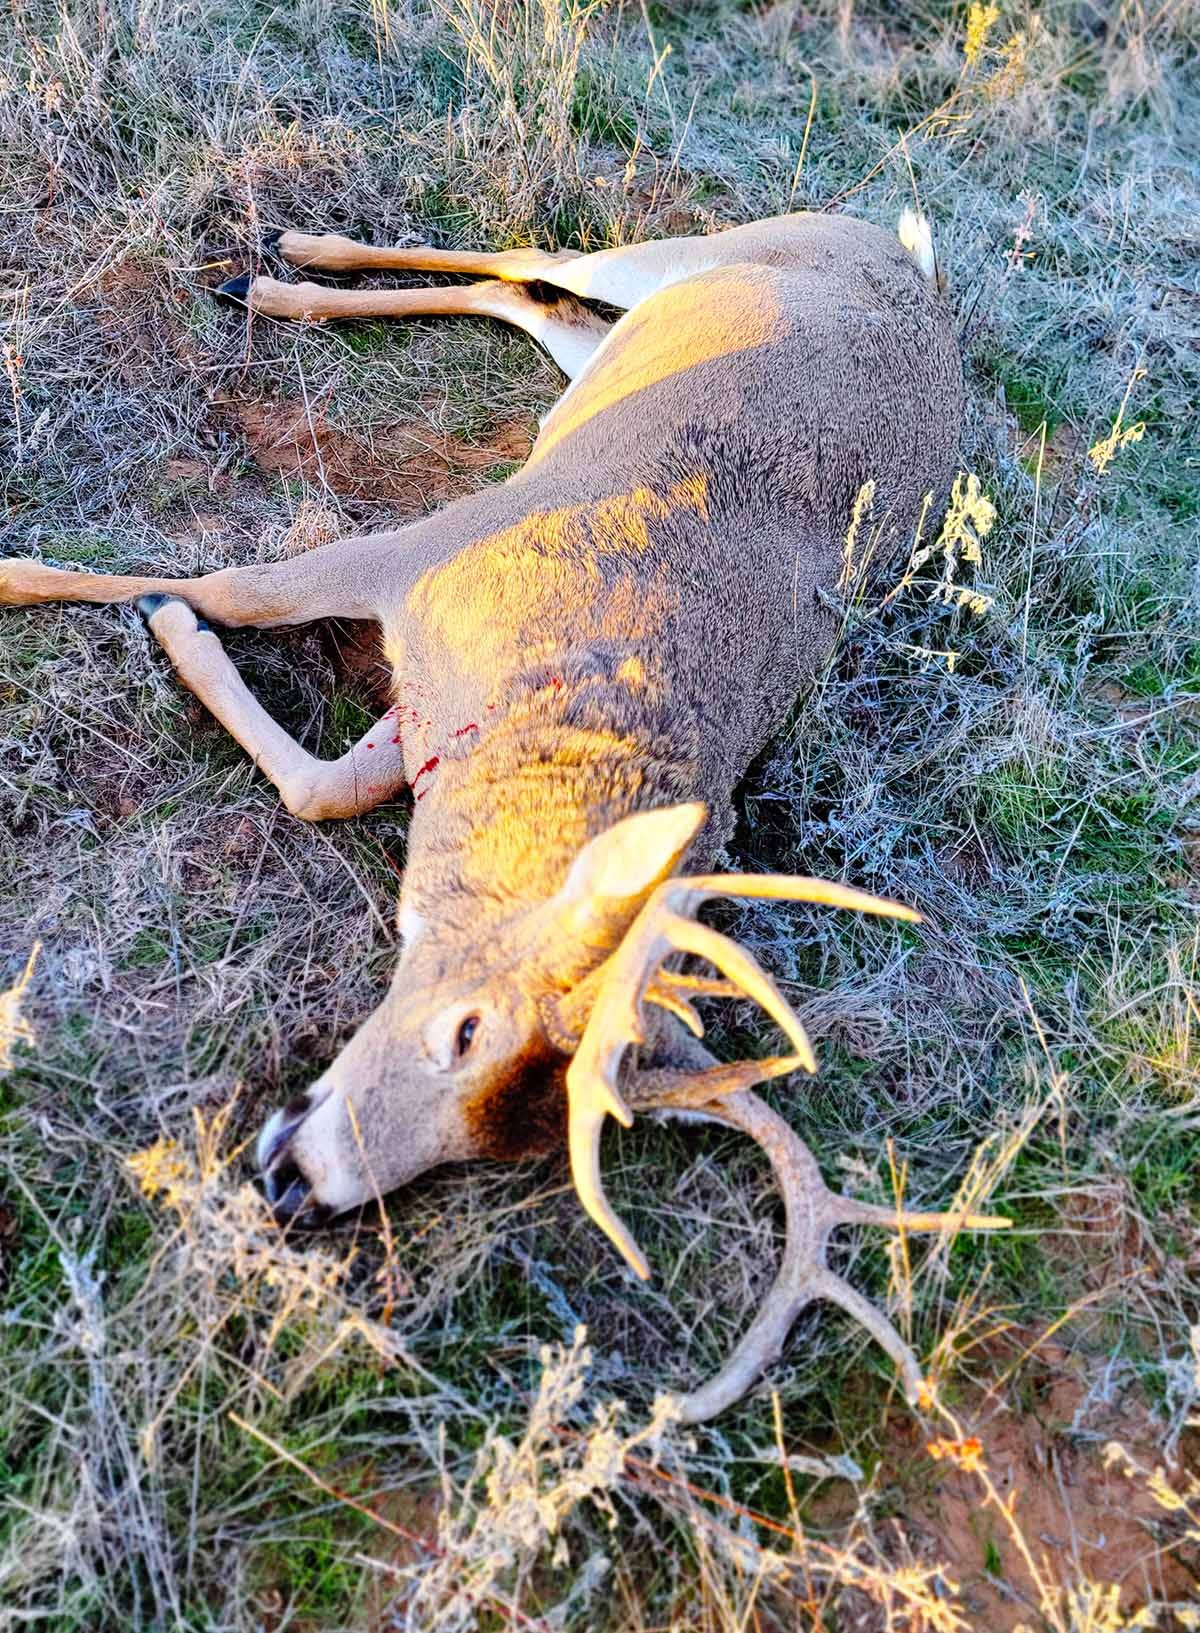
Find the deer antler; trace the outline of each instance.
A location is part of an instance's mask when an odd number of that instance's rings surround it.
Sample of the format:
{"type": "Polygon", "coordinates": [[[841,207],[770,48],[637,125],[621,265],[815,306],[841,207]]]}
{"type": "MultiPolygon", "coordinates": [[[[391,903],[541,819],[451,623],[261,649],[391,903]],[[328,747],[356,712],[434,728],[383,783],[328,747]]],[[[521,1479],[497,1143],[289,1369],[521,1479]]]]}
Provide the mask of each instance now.
{"type": "MultiPolygon", "coordinates": [[[[649,1279],[648,1263],[604,1195],[599,1163],[599,1146],[605,1115],[612,1115],[627,1128],[633,1120],[618,1088],[618,1074],[627,1047],[644,1041],[641,1004],[649,1000],[681,1017],[697,1037],[704,1029],[683,991],[746,995],[765,1009],[791,1042],[794,1054],[786,1068],[816,1072],[816,1060],[803,1026],[771,978],[744,948],[691,917],[713,896],[730,896],[805,901],[920,922],[914,910],[845,886],[809,878],[780,875],[707,875],[666,879],[652,891],[617,948],[599,973],[594,1004],[567,1074],[569,1147],[572,1175],[582,1206],[641,1278],[649,1279]],[[714,983],[661,970],[664,959],[679,953],[694,954],[716,967],[727,980],[714,983]]],[[[760,1081],[757,1063],[743,1063],[750,1074],[730,1083],[730,1090],[760,1081]]]]}
{"type": "MultiPolygon", "coordinates": [[[[752,1137],[767,1154],[785,1202],[786,1246],[779,1273],[758,1314],[721,1371],[681,1401],[681,1422],[696,1423],[712,1419],[743,1396],[761,1373],[777,1360],[795,1319],[809,1303],[822,1298],[838,1304],[860,1322],[895,1361],[911,1403],[919,1402],[924,1380],[915,1355],[888,1318],[827,1266],[828,1237],[839,1223],[868,1223],[910,1232],[1005,1229],[1011,1224],[1007,1218],[966,1213],[908,1212],[858,1201],[830,1192],[809,1149],[784,1119],[739,1083],[732,1093],[726,1092],[730,1074],[741,1069],[716,1065],[703,1047],[681,1038],[699,1070],[640,1072],[630,1092],[637,1110],[689,1110],[736,1129],[752,1137]]],[[[779,1061],[768,1061],[766,1076],[778,1075],[779,1061]]]]}
{"type": "Polygon", "coordinates": [[[696,1070],[639,1072],[629,1090],[635,1110],[692,1110],[747,1133],[765,1149],[784,1197],[788,1242],[777,1280],[758,1315],[721,1372],[682,1402],[683,1422],[704,1422],[741,1397],[760,1373],[778,1357],[796,1316],[812,1300],[826,1297],[851,1313],[895,1360],[910,1400],[918,1400],[923,1379],[916,1357],[887,1317],[827,1266],[826,1253],[830,1232],[841,1223],[871,1223],[910,1232],[1007,1228],[1008,1219],[970,1214],[910,1213],[845,1198],[827,1189],[813,1155],[787,1123],[749,1090],[752,1085],[797,1069],[815,1071],[815,1060],[804,1030],[773,982],[743,948],[684,916],[718,893],[814,901],[918,922],[918,913],[843,886],[784,876],[708,876],[667,880],[655,890],[603,971],[594,1006],[567,1076],[570,1154],[575,1185],[584,1207],[640,1276],[649,1277],[647,1261],[605,1197],[598,1162],[603,1119],[610,1112],[628,1127],[633,1116],[616,1083],[625,1048],[643,1040],[641,1003],[651,1001],[677,1015],[697,1037],[704,1030],[686,994],[751,996],[765,1007],[791,1040],[794,1054],[721,1066],[701,1045],[679,1035],[696,1070]],[[662,959],[680,951],[692,952],[714,964],[729,979],[718,981],[661,970],[662,959]]]}

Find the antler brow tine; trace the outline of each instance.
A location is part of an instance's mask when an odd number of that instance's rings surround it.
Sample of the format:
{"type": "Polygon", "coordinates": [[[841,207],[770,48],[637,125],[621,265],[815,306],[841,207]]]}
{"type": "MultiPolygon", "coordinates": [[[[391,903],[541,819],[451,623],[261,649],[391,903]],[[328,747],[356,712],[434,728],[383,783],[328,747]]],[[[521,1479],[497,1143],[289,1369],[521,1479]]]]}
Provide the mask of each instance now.
{"type": "Polygon", "coordinates": [[[632,1114],[615,1088],[585,1062],[581,1068],[577,1057],[567,1071],[569,1156],[573,1182],[580,1202],[587,1213],[642,1280],[650,1279],[649,1265],[634,1239],[607,1200],[600,1170],[600,1142],[605,1115],[611,1114],[626,1128],[632,1125],[632,1114]]]}

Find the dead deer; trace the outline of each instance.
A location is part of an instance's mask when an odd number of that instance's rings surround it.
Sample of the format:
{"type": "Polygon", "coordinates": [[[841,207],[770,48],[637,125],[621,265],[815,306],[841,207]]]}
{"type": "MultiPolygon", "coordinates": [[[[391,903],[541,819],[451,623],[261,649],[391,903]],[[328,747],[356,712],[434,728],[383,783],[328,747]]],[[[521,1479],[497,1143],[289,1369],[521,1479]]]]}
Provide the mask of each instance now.
{"type": "Polygon", "coordinates": [[[1006,1221],[875,1207],[831,1194],[802,1140],[751,1086],[816,1064],[803,1025],[749,952],[696,918],[703,903],[720,895],[814,902],[915,921],[917,913],[844,886],[803,878],[709,873],[732,830],[735,787],[833,645],[837,622],[830,608],[855,497],[872,481],[880,560],[949,489],[964,408],[960,360],[924,222],[906,212],[900,237],[858,220],[804,212],[699,236],[579,254],[520,249],[494,255],[370,245],[285,231],[276,246],[288,264],[325,271],[388,268],[481,275],[486,281],[459,287],[358,291],[253,276],[225,286],[253,315],[304,320],[483,313],[520,326],[544,345],[569,379],[519,473],[395,532],[342,540],[274,564],[225,569],[196,579],[104,577],[17,559],[0,564],[0,605],[136,600],[180,677],[244,747],[298,818],[352,817],[408,786],[415,799],[399,918],[403,947],[389,993],[308,1092],[269,1118],[258,1145],[267,1191],[280,1220],[315,1220],[353,1208],[451,1158],[520,1158],[567,1143],[580,1202],[640,1277],[649,1267],[603,1194],[598,1153],[606,1116],[629,1126],[634,1109],[698,1115],[743,1131],[764,1146],[786,1200],[787,1250],[774,1288],[724,1371],[681,1403],[685,1421],[706,1420],[737,1400],[779,1353],[798,1310],[819,1297],[848,1309],[892,1355],[912,1396],[922,1381],[915,1357],[890,1322],[826,1265],[829,1232],[847,1220],[917,1231],[999,1227],[1006,1221]],[[329,617],[378,620],[394,675],[394,707],[337,762],[316,761],[267,714],[243,684],[210,625],[279,627],[329,617]],[[739,995],[756,1000],[788,1039],[789,1052],[764,1060],[719,1065],[705,1049],[695,1001],[739,995]],[[594,299],[625,312],[612,324],[585,303],[594,299]],[[680,969],[680,954],[718,973],[680,969]]]}

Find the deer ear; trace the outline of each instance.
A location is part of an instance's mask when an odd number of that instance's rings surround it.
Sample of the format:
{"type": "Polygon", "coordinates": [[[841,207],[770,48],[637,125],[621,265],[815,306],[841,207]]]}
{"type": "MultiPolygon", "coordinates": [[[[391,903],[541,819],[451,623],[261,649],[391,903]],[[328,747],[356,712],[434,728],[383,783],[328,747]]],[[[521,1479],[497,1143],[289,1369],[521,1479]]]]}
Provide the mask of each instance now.
{"type": "Polygon", "coordinates": [[[560,901],[576,906],[603,900],[640,898],[669,874],[708,816],[706,807],[701,801],[635,813],[589,841],[573,863],[560,893],[560,901]]]}

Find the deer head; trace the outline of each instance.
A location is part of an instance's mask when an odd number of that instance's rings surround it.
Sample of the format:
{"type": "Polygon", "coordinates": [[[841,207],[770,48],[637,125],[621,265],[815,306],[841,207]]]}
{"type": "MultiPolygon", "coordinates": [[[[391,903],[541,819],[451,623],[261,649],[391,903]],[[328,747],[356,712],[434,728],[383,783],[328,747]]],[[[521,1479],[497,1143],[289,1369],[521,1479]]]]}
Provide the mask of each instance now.
{"type": "Polygon", "coordinates": [[[554,895],[480,931],[477,924],[440,924],[433,913],[399,909],[404,945],[388,994],[308,1092],[274,1114],[260,1134],[258,1154],[269,1196],[279,1217],[313,1222],[367,1202],[443,1162],[478,1157],[516,1159],[562,1147],[567,1127],[566,1073],[596,971],[618,944],[652,889],[675,868],[706,818],[705,806],[693,803],[632,814],[584,845],[554,895]]]}
{"type": "Polygon", "coordinates": [[[341,1212],[446,1161],[476,1156],[517,1157],[552,1148],[566,1134],[575,1186],[583,1206],[638,1275],[649,1277],[646,1259],[605,1198],[598,1159],[605,1116],[631,1124],[632,1109],[701,1114],[750,1134],[768,1155],[786,1203],[789,1242],[777,1280],[757,1318],[720,1374],[680,1404],[684,1421],[707,1420],[737,1400],[779,1353],[796,1314],[816,1297],[836,1301],[857,1318],[895,1359],[913,1400],[923,1391],[919,1364],[893,1324],[826,1265],[827,1238],[839,1223],[873,1223],[905,1231],[1003,1228],[1008,1220],[968,1214],[910,1213],[855,1201],[828,1191],[811,1154],[786,1122],[749,1091],[755,1083],[817,1065],[805,1030],[772,980],[743,947],[694,918],[703,903],[720,895],[808,901],[919,922],[913,910],[828,881],[778,875],[671,876],[706,818],[705,806],[692,803],[634,814],[585,844],[557,893],[492,937],[490,953],[440,938],[433,927],[413,924],[389,994],[308,1094],[271,1118],[260,1136],[259,1157],[276,1210],[284,1219],[341,1212]],[[698,1040],[704,1033],[696,998],[748,996],[766,1010],[790,1041],[790,1054],[722,1066],[693,1042],[687,1069],[621,1074],[628,1051],[648,1039],[648,1005],[670,1014],[698,1040]],[[678,971],[679,954],[714,967],[717,977],[678,971]]]}

